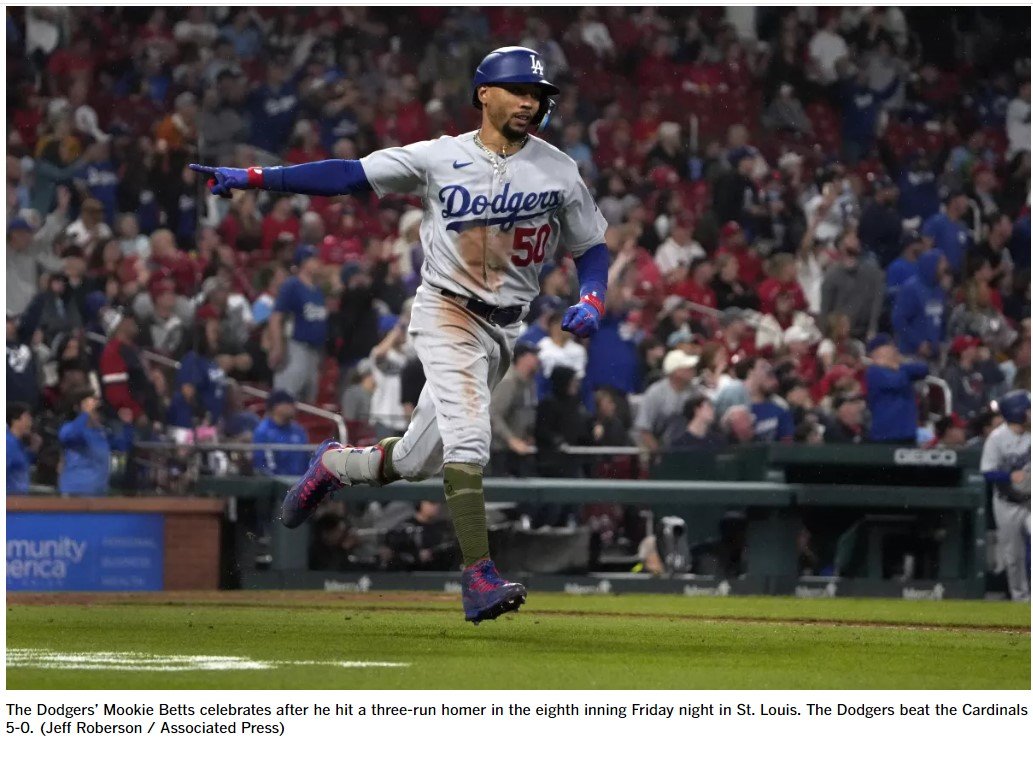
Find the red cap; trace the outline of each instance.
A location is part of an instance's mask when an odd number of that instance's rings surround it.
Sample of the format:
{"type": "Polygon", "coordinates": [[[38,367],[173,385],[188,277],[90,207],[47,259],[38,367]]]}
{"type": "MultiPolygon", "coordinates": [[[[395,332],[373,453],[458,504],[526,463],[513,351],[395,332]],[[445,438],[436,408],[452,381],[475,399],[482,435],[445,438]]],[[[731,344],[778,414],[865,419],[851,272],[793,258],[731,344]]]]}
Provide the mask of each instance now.
{"type": "Polygon", "coordinates": [[[721,237],[730,237],[740,232],[742,228],[736,221],[729,221],[724,224],[721,229],[721,237]]]}
{"type": "Polygon", "coordinates": [[[960,335],[953,339],[950,346],[950,353],[959,354],[968,349],[982,346],[982,341],[978,337],[967,335],[960,335]]]}

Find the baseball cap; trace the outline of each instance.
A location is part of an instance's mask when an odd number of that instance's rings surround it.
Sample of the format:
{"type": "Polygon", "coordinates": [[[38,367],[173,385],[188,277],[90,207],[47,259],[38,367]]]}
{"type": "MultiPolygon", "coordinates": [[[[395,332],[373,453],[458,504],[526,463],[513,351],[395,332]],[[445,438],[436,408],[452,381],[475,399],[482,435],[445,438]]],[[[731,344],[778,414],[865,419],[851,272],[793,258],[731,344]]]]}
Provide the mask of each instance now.
{"type": "Polygon", "coordinates": [[[895,345],[895,342],[891,336],[885,333],[879,333],[869,340],[866,347],[868,353],[872,353],[882,347],[889,345],[895,345]]]}
{"type": "Polygon", "coordinates": [[[20,217],[16,217],[8,223],[7,229],[8,235],[14,231],[21,230],[31,232],[34,230],[27,220],[20,217]]]}
{"type": "Polygon", "coordinates": [[[729,162],[733,167],[737,167],[740,162],[747,158],[752,158],[757,156],[757,150],[750,146],[741,146],[730,151],[728,155],[729,162]]]}
{"type": "Polygon", "coordinates": [[[373,373],[374,367],[373,360],[367,357],[360,360],[355,367],[355,373],[356,377],[363,377],[373,373]]]}
{"type": "Polygon", "coordinates": [[[924,240],[921,234],[916,230],[907,230],[903,233],[901,245],[905,249],[916,244],[924,243],[924,240]]]}
{"type": "Polygon", "coordinates": [[[722,226],[720,233],[722,238],[730,237],[742,231],[741,225],[734,221],[729,221],[722,226]]]}
{"type": "Polygon", "coordinates": [[[950,345],[950,353],[959,355],[966,350],[970,348],[976,348],[982,346],[982,341],[977,337],[969,335],[959,335],[953,339],[950,345]]]}
{"type": "Polygon", "coordinates": [[[347,286],[348,282],[353,276],[361,271],[361,265],[357,262],[351,261],[353,262],[348,262],[343,265],[340,272],[340,278],[342,283],[347,286]]]}
{"type": "Polygon", "coordinates": [[[667,348],[673,348],[681,343],[692,343],[697,341],[687,324],[683,326],[669,335],[666,342],[667,348]]]}
{"type": "Polygon", "coordinates": [[[694,368],[698,363],[699,357],[695,355],[691,355],[680,349],[673,349],[667,353],[663,361],[663,371],[665,375],[669,375],[680,369],[687,368],[694,368]]]}
{"type": "Polygon", "coordinates": [[[314,246],[308,245],[301,245],[296,249],[294,257],[294,265],[299,266],[310,258],[316,256],[317,252],[314,246]]]}
{"type": "Polygon", "coordinates": [[[532,353],[536,355],[539,353],[539,347],[534,344],[523,342],[518,342],[515,347],[513,353],[513,362],[515,362],[527,354],[532,353]]]}
{"type": "Polygon", "coordinates": [[[894,188],[897,186],[890,177],[886,175],[877,175],[872,179],[871,183],[873,191],[877,191],[894,188]]]}
{"type": "Polygon", "coordinates": [[[281,404],[291,404],[295,403],[295,399],[288,391],[281,389],[274,389],[269,395],[266,400],[266,409],[270,410],[281,404]]]}
{"type": "Polygon", "coordinates": [[[736,321],[745,321],[746,317],[746,313],[743,309],[736,307],[729,307],[721,313],[719,320],[722,327],[726,327],[736,321]]]}

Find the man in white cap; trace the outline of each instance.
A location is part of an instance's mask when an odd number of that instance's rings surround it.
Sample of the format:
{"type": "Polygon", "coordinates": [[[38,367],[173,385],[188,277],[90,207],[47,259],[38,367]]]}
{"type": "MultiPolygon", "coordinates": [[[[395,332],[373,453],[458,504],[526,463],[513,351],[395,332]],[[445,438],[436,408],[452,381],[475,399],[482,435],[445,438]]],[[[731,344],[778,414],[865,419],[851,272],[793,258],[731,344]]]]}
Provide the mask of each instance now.
{"type": "Polygon", "coordinates": [[[663,362],[664,378],[655,382],[645,391],[640,402],[633,429],[640,446],[651,452],[659,450],[663,444],[667,444],[684,429],[685,421],[682,416],[685,405],[692,393],[692,387],[698,356],[691,355],[680,349],[674,349],[667,353],[663,362]]]}

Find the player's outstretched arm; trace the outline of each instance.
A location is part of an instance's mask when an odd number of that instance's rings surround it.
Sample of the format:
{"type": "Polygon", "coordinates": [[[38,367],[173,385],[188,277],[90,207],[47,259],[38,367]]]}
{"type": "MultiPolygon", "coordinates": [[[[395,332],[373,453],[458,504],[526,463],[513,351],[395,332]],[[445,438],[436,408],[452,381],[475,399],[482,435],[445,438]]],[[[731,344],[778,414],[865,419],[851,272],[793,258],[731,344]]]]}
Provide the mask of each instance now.
{"type": "Polygon", "coordinates": [[[331,159],[289,166],[236,168],[232,167],[215,167],[196,164],[188,165],[192,170],[207,177],[207,183],[213,194],[228,198],[232,190],[264,189],[276,192],[323,196],[343,195],[372,189],[360,161],[331,159]]]}
{"type": "Polygon", "coordinates": [[[608,247],[601,243],[590,248],[574,261],[579,277],[581,298],[579,302],[567,310],[561,324],[562,329],[582,338],[594,335],[605,312],[605,303],[610,255],[608,247]]]}

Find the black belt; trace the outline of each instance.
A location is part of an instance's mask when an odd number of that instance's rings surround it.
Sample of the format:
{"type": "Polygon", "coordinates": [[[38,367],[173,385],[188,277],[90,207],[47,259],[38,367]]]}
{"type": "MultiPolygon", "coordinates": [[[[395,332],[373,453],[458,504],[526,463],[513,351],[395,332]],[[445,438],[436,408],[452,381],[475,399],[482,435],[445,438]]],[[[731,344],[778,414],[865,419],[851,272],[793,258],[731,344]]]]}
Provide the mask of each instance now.
{"type": "Polygon", "coordinates": [[[497,326],[504,327],[511,325],[520,319],[523,313],[523,306],[496,307],[478,299],[461,295],[441,287],[441,294],[455,301],[472,313],[497,326]]]}

